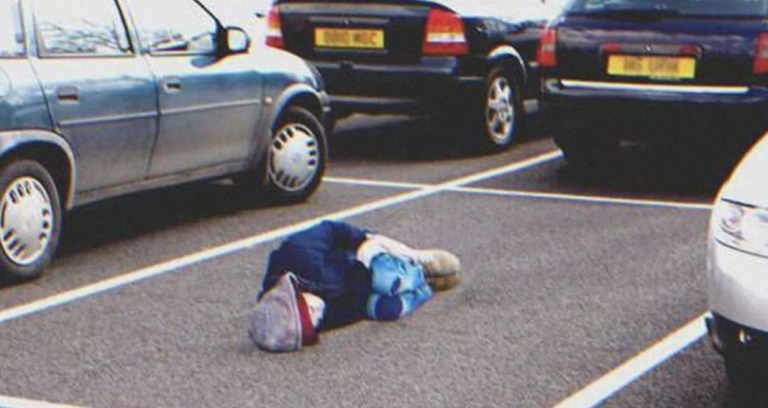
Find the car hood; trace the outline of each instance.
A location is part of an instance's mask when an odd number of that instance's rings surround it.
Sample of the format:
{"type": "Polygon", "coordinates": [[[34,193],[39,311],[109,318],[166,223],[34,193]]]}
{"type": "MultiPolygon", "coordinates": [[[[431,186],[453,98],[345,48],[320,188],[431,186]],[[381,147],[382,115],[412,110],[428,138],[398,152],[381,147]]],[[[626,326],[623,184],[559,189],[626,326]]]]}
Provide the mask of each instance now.
{"type": "Polygon", "coordinates": [[[768,208],[768,169],[768,135],[766,135],[745,155],[721,191],[720,196],[723,198],[739,202],[744,204],[756,206],[764,208],[768,208]]]}

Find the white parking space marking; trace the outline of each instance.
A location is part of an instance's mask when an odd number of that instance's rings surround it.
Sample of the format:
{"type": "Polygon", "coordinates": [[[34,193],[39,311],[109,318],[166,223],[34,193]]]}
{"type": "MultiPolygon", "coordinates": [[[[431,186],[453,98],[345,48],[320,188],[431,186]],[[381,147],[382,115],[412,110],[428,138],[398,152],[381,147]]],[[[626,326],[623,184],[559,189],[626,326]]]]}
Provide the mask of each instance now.
{"type": "Polygon", "coordinates": [[[49,402],[24,399],[5,396],[0,396],[0,407],[5,408],[86,408],[84,407],[71,405],[50,403],[49,402]]]}
{"type": "Polygon", "coordinates": [[[554,408],[591,408],[597,406],[611,397],[627,386],[654,369],[672,357],[696,342],[706,334],[705,320],[706,314],[703,314],[681,328],[670,334],[649,348],[590,384],[581,390],[554,406],[554,408]]]}
{"type": "Polygon", "coordinates": [[[657,200],[629,199],[600,196],[569,194],[538,192],[530,192],[482,188],[461,187],[448,189],[451,191],[476,194],[538,199],[543,199],[591,203],[604,204],[611,204],[648,207],[698,210],[712,210],[711,204],[681,202],[657,200]]]}
{"type": "Polygon", "coordinates": [[[560,158],[563,154],[559,151],[554,151],[525,160],[431,186],[426,188],[379,200],[260,234],[151,266],[130,272],[76,289],[64,292],[26,304],[0,311],[0,325],[16,319],[58,307],[86,298],[154,277],[179,270],[192,265],[204,262],[275,240],[305,229],[323,220],[342,220],[407,202],[441,193],[450,189],[527,169],[560,158]]]}
{"type": "MultiPolygon", "coordinates": [[[[604,196],[535,192],[486,188],[464,187],[451,187],[443,190],[460,193],[499,196],[534,199],[540,199],[607,204],[680,209],[703,210],[711,210],[713,205],[702,203],[691,203],[671,201],[617,198],[604,196]]],[[[433,185],[357,179],[326,177],[324,181],[336,184],[340,184],[403,189],[427,189],[435,186],[433,185]]]]}
{"type": "Polygon", "coordinates": [[[358,179],[327,176],[323,178],[323,182],[334,183],[332,184],[354,185],[368,187],[381,187],[397,189],[424,189],[435,186],[429,184],[407,183],[401,182],[383,181],[364,179],[358,179]]]}

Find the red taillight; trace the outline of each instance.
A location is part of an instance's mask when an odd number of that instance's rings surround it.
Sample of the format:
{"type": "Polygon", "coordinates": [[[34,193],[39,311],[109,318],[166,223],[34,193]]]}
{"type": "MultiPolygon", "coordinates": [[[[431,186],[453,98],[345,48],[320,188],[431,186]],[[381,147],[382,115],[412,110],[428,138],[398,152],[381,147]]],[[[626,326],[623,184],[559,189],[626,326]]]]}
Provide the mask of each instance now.
{"type": "Polygon", "coordinates": [[[540,41],[537,56],[537,60],[542,68],[553,68],[557,66],[557,56],[556,52],[557,34],[557,30],[554,28],[546,28],[540,41]]]}
{"type": "Polygon", "coordinates": [[[756,74],[768,74],[768,33],[762,33],[758,38],[753,68],[753,72],[756,74]]]}
{"type": "Polygon", "coordinates": [[[466,55],[469,51],[469,46],[465,34],[465,27],[462,18],[454,13],[449,11],[438,9],[432,9],[428,17],[423,48],[423,55],[466,55]]]}
{"type": "Polygon", "coordinates": [[[600,46],[600,50],[602,54],[610,54],[617,53],[621,52],[622,47],[621,44],[615,43],[605,43],[600,46]]]}
{"type": "Polygon", "coordinates": [[[268,12],[267,22],[266,45],[277,48],[284,48],[284,43],[282,33],[280,11],[280,7],[276,5],[273,5],[268,12]]]}

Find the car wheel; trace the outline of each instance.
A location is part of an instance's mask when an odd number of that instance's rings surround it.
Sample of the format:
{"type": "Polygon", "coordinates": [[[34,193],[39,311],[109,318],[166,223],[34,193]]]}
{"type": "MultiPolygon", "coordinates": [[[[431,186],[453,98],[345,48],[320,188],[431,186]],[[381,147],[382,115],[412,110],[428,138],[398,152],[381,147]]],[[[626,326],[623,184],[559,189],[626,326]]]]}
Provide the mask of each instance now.
{"type": "Polygon", "coordinates": [[[18,159],[4,165],[0,171],[0,247],[0,274],[11,280],[29,280],[39,277],[52,259],[58,244],[62,223],[62,212],[57,189],[49,172],[40,164],[34,160],[18,159]]]}
{"type": "Polygon", "coordinates": [[[521,99],[520,88],[509,68],[503,67],[498,67],[493,69],[487,77],[485,91],[483,119],[482,127],[484,131],[479,141],[480,147],[496,150],[501,150],[510,146],[517,138],[521,131],[524,116],[521,99]]]}
{"type": "Polygon", "coordinates": [[[247,194],[254,198],[264,196],[270,200],[287,203],[299,202],[307,199],[319,186],[325,170],[327,159],[327,143],[324,129],[319,120],[307,110],[299,107],[289,107],[274,126],[271,140],[258,170],[235,176],[234,181],[239,186],[246,187],[247,194]]]}
{"type": "Polygon", "coordinates": [[[728,405],[736,407],[764,407],[768,406],[768,391],[766,388],[766,382],[768,382],[768,372],[765,359],[745,359],[744,356],[738,357],[734,355],[725,354],[725,367],[729,385],[728,392],[728,405]]]}
{"type": "Polygon", "coordinates": [[[768,379],[766,375],[768,371],[764,365],[767,362],[763,359],[748,359],[735,355],[726,353],[724,356],[726,375],[731,386],[738,390],[751,391],[755,391],[754,387],[764,385],[768,379]]]}

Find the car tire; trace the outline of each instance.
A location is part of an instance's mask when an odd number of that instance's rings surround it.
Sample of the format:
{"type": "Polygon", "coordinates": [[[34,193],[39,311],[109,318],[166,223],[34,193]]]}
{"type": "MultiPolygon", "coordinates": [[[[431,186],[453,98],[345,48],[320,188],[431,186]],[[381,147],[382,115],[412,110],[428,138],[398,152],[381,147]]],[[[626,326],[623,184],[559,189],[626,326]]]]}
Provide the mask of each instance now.
{"type": "Polygon", "coordinates": [[[476,88],[454,101],[436,100],[430,113],[432,128],[438,134],[441,141],[454,143],[458,149],[483,153],[501,151],[511,146],[521,133],[524,122],[524,116],[520,94],[520,88],[510,68],[499,66],[490,71],[486,78],[484,86],[476,88]],[[501,131],[491,125],[504,122],[505,128],[501,131]],[[502,122],[497,122],[501,110],[502,122]]]}
{"type": "Polygon", "coordinates": [[[62,211],[58,191],[52,177],[45,167],[36,161],[27,159],[17,159],[4,164],[0,170],[0,236],[0,276],[11,281],[26,281],[39,278],[52,260],[58,244],[62,227],[62,211]]]}
{"type": "Polygon", "coordinates": [[[481,118],[476,125],[479,127],[477,145],[480,149],[495,151],[504,150],[513,144],[521,134],[525,115],[523,110],[520,87],[511,69],[504,66],[498,66],[490,71],[486,79],[482,107],[481,118]]]}
{"type": "Polygon", "coordinates": [[[726,353],[724,356],[726,375],[729,381],[730,386],[739,391],[743,391],[752,393],[763,387],[768,379],[766,376],[768,370],[764,367],[765,359],[753,360],[726,353]]]}
{"type": "Polygon", "coordinates": [[[237,185],[246,187],[249,195],[258,196],[266,196],[268,199],[283,203],[294,203],[304,201],[314,193],[319,186],[325,171],[327,160],[327,143],[325,129],[318,119],[306,109],[294,106],[287,109],[274,126],[270,142],[258,169],[234,178],[237,185]]]}

